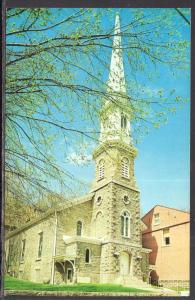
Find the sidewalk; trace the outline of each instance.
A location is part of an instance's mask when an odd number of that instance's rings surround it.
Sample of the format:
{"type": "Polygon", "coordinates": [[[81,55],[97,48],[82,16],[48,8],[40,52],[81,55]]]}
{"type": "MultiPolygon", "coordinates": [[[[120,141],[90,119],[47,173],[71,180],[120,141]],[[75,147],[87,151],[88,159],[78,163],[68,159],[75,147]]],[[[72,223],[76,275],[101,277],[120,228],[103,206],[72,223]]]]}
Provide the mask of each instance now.
{"type": "Polygon", "coordinates": [[[28,290],[22,291],[10,290],[4,291],[4,295],[7,296],[9,295],[14,296],[20,295],[23,296],[96,296],[94,297],[103,296],[109,297],[116,296],[127,296],[125,297],[134,296],[179,296],[177,295],[179,294],[174,291],[166,289],[154,289],[148,288],[148,292],[144,293],[145,292],[140,293],[136,292],[74,292],[66,291],[68,292],[62,291],[64,292],[58,291],[36,291],[28,290]]]}

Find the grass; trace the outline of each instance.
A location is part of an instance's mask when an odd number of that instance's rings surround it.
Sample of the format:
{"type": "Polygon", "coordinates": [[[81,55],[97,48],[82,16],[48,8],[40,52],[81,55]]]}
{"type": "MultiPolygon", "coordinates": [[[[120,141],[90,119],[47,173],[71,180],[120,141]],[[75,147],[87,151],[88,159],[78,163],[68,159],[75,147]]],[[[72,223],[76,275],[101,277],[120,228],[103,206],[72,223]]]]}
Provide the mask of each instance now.
{"type": "Polygon", "coordinates": [[[147,290],[139,289],[132,287],[125,287],[121,285],[105,284],[86,284],[64,285],[53,285],[37,283],[32,282],[15,278],[9,276],[5,276],[4,283],[4,288],[5,290],[9,290],[26,291],[24,290],[33,291],[58,291],[63,292],[61,291],[74,292],[127,292],[144,293],[148,293],[148,291],[147,290]]]}

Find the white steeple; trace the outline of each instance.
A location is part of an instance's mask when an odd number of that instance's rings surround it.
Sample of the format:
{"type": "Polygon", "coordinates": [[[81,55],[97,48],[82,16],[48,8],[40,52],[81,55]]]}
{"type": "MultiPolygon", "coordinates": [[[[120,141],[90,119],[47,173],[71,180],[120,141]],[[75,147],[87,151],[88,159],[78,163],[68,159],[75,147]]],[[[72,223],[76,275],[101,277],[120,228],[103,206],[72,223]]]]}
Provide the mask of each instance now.
{"type": "Polygon", "coordinates": [[[121,38],[120,23],[120,19],[119,14],[116,15],[115,26],[113,42],[113,46],[111,60],[109,77],[108,84],[108,90],[112,92],[126,93],[125,80],[124,70],[122,52],[121,38]]]}
{"type": "Polygon", "coordinates": [[[120,23],[119,15],[117,13],[116,17],[114,35],[113,42],[113,46],[111,60],[110,69],[107,92],[108,97],[102,110],[101,119],[100,144],[109,141],[120,141],[124,143],[129,145],[131,143],[130,130],[130,113],[128,108],[128,104],[126,95],[126,91],[124,70],[122,52],[121,38],[120,23]]]}

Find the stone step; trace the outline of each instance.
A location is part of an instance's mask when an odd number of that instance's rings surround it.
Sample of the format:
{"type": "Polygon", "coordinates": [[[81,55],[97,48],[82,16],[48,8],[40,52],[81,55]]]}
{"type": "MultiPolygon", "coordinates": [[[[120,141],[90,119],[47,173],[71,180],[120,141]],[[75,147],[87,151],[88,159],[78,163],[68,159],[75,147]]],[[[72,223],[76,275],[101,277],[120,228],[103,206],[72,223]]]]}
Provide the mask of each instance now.
{"type": "Polygon", "coordinates": [[[141,282],[133,281],[125,281],[127,282],[123,285],[128,286],[130,286],[140,288],[150,288],[151,286],[151,288],[153,287],[149,284],[145,282],[139,281],[141,282]]]}
{"type": "Polygon", "coordinates": [[[124,277],[120,279],[120,283],[125,286],[141,288],[148,288],[153,287],[149,284],[148,283],[136,278],[126,277],[124,279],[124,277]]]}

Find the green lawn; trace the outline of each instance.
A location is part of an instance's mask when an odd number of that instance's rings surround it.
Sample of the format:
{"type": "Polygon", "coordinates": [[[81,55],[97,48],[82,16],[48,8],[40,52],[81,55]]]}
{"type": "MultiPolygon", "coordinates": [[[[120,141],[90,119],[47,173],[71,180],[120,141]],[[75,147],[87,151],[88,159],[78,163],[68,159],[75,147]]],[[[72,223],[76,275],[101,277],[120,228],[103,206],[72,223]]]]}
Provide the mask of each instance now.
{"type": "Polygon", "coordinates": [[[125,287],[120,285],[104,284],[87,284],[65,285],[54,285],[35,283],[28,281],[17,279],[9,276],[5,276],[4,285],[5,290],[13,290],[22,291],[26,290],[43,291],[60,291],[81,292],[128,292],[143,293],[147,293],[148,291],[131,287],[125,287]]]}

